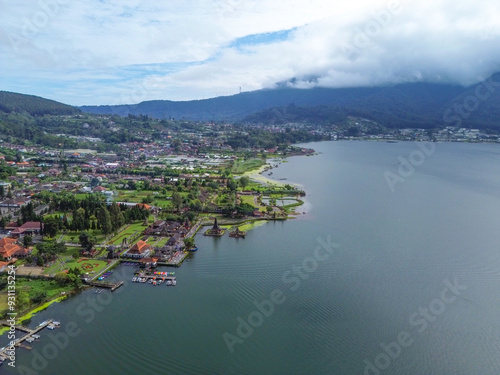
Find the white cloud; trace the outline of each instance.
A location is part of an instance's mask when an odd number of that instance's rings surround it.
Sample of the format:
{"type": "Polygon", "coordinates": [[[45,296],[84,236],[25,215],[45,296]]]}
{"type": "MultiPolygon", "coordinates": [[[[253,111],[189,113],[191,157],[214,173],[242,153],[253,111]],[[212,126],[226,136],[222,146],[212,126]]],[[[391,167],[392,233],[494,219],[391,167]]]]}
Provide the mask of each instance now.
{"type": "Polygon", "coordinates": [[[500,69],[500,52],[497,47],[500,35],[495,16],[499,14],[500,4],[491,0],[481,0],[474,3],[457,3],[450,0],[394,1],[367,1],[335,2],[319,0],[266,0],[180,0],[158,1],[120,0],[97,1],[41,0],[29,7],[16,0],[0,0],[4,16],[0,36],[0,52],[3,57],[0,78],[8,90],[25,89],[34,81],[30,92],[74,104],[101,104],[156,99],[185,100],[237,93],[240,86],[246,91],[272,86],[276,83],[295,77],[294,86],[301,87],[319,85],[331,87],[370,85],[425,80],[471,84],[500,69]],[[234,46],[234,41],[250,35],[291,30],[286,40],[267,40],[263,44],[234,46]],[[176,68],[155,70],[154,65],[164,67],[170,64],[176,68]]]}

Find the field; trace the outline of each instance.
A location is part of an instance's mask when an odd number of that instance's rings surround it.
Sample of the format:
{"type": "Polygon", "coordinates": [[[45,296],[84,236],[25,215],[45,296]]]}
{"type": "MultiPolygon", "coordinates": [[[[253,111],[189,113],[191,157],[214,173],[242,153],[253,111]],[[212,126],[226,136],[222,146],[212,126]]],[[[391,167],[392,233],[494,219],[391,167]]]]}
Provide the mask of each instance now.
{"type": "MultiPolygon", "coordinates": [[[[59,240],[64,243],[74,243],[78,244],[79,242],[79,236],[81,232],[75,232],[71,233],[67,233],[63,235],[57,236],[55,237],[59,240]]],[[[97,243],[101,243],[105,239],[105,235],[99,230],[88,230],[87,232],[91,233],[96,237],[97,243]]]]}
{"type": "Polygon", "coordinates": [[[144,223],[140,222],[139,222],[132,224],[127,227],[123,231],[119,233],[110,240],[109,243],[111,245],[117,245],[115,246],[121,245],[122,242],[124,238],[127,238],[131,236],[135,233],[142,233],[147,227],[142,224],[144,223]]]}
{"type": "Polygon", "coordinates": [[[138,191],[122,190],[118,190],[118,196],[113,199],[117,202],[122,202],[141,203],[144,198],[151,196],[153,200],[152,204],[163,208],[167,208],[171,205],[171,201],[165,195],[161,194],[152,194],[155,192],[149,191],[138,191]]]}
{"type": "Polygon", "coordinates": [[[242,174],[248,171],[254,170],[259,168],[265,164],[266,164],[266,160],[265,159],[257,158],[252,158],[254,159],[250,159],[242,161],[236,161],[233,166],[232,171],[233,174],[242,174]]]}
{"type": "MultiPolygon", "coordinates": [[[[71,290],[71,287],[66,286],[62,287],[56,282],[54,280],[34,279],[27,279],[18,277],[16,280],[16,290],[23,290],[28,291],[30,298],[40,292],[47,292],[47,299],[49,299],[61,295],[61,292],[67,292],[71,290]]],[[[6,310],[8,306],[7,303],[7,291],[3,289],[0,293],[0,312],[6,310]]]]}
{"type": "Polygon", "coordinates": [[[70,268],[76,267],[81,269],[85,273],[95,274],[102,271],[108,264],[108,262],[100,260],[88,259],[84,258],[75,260],[71,257],[67,258],[61,258],[61,260],[56,262],[44,271],[45,274],[56,274],[70,268]]]}
{"type": "Polygon", "coordinates": [[[239,196],[241,203],[246,203],[254,207],[259,209],[260,212],[266,212],[266,207],[260,206],[260,205],[255,203],[255,200],[256,196],[239,196]]]}

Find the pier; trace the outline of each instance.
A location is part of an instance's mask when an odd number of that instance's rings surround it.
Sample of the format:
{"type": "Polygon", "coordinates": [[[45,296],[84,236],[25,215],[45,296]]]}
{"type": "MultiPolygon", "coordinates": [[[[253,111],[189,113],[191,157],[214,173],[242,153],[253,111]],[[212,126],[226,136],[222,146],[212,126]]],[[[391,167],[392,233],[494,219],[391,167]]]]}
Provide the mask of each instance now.
{"type": "Polygon", "coordinates": [[[109,289],[113,292],[114,291],[123,285],[123,283],[125,282],[121,281],[114,283],[105,282],[93,281],[88,281],[87,283],[88,285],[100,288],[104,288],[109,289]]]}
{"type": "MultiPolygon", "coordinates": [[[[27,339],[31,338],[35,338],[36,334],[45,328],[53,323],[55,321],[52,319],[47,321],[46,321],[41,324],[34,329],[30,329],[19,325],[15,325],[15,329],[23,332],[26,334],[21,337],[13,341],[15,347],[20,347],[28,350],[32,350],[31,346],[25,345],[24,343],[27,339]]],[[[10,351],[11,347],[8,346],[0,350],[0,360],[4,361],[9,358],[6,354],[6,352],[10,351]]],[[[1,325],[11,327],[11,324],[6,321],[0,321],[1,325]]]]}
{"type": "Polygon", "coordinates": [[[146,280],[152,279],[155,280],[176,280],[176,276],[157,275],[145,274],[140,273],[136,275],[136,277],[145,278],[146,278],[146,280]]]}

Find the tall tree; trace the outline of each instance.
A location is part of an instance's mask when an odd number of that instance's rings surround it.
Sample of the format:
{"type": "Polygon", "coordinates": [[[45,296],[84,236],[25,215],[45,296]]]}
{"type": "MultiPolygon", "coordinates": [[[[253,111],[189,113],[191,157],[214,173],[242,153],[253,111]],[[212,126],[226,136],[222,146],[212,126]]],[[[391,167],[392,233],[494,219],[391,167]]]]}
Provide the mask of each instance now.
{"type": "Polygon", "coordinates": [[[182,208],[183,200],[181,193],[175,192],[172,194],[172,203],[175,209],[178,211],[182,208]]]}
{"type": "Polygon", "coordinates": [[[112,203],[109,209],[112,225],[113,230],[117,230],[124,224],[125,220],[122,212],[120,208],[117,203],[112,203]]]}
{"type": "Polygon", "coordinates": [[[247,176],[243,176],[239,179],[239,183],[243,190],[244,189],[248,186],[248,185],[250,181],[249,177],[247,176]]]}
{"type": "Polygon", "coordinates": [[[81,247],[89,252],[96,243],[96,237],[88,232],[84,231],[79,235],[79,240],[81,245],[83,246],[81,247]]]}
{"type": "Polygon", "coordinates": [[[101,207],[97,212],[97,217],[98,221],[103,233],[107,235],[107,234],[111,233],[113,229],[113,225],[111,220],[111,216],[107,208],[103,207],[101,207]]]}

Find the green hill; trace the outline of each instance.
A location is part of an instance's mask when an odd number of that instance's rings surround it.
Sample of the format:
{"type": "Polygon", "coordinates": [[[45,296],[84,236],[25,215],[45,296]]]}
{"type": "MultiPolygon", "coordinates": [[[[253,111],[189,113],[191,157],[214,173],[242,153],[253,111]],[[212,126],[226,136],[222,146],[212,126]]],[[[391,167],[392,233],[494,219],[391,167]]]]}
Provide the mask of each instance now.
{"type": "Polygon", "coordinates": [[[16,112],[19,113],[25,112],[33,116],[40,115],[70,115],[82,112],[77,108],[51,100],[50,100],[35,96],[8,92],[4,91],[0,91],[0,111],[8,113],[16,112]]]}
{"type": "Polygon", "coordinates": [[[467,87],[457,85],[420,82],[374,87],[293,89],[281,86],[273,90],[261,90],[229,96],[193,101],[176,102],[172,101],[148,101],[132,105],[104,106],[81,106],[83,112],[99,114],[113,114],[121,116],[134,115],[146,115],[161,119],[170,118],[193,120],[218,120],[241,121],[247,123],[263,123],[280,124],[290,122],[306,122],[318,124],[330,124],[340,122],[349,116],[362,117],[375,121],[386,127],[395,128],[431,128],[452,125],[479,128],[500,129],[500,92],[497,88],[500,84],[500,73],[492,76],[488,88],[480,88],[481,84],[477,84],[467,87]],[[478,106],[462,115],[456,115],[461,106],[478,106]],[[479,86],[481,94],[485,89],[488,97],[481,99],[475,97],[479,86]]]}

